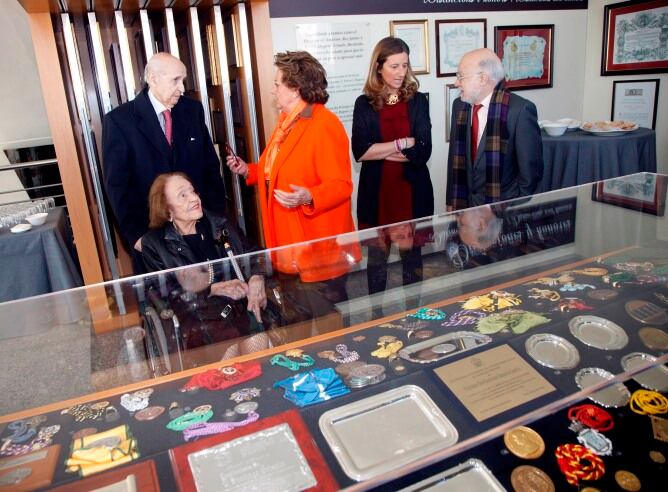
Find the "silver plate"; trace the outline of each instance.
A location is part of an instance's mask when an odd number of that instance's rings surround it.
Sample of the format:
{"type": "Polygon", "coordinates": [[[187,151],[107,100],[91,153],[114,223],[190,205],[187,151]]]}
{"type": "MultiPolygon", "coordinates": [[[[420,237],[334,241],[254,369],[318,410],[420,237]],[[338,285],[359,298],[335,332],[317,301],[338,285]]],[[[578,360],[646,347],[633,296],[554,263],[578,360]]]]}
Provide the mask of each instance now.
{"type": "Polygon", "coordinates": [[[486,466],[483,462],[477,459],[469,459],[468,461],[426,479],[418,483],[403,489],[399,492],[459,492],[468,490],[474,492],[505,492],[506,490],[486,466]]]}
{"type": "Polygon", "coordinates": [[[573,317],[569,322],[569,329],[573,336],[586,345],[603,350],[617,350],[625,347],[628,343],[628,337],[625,331],[618,325],[604,318],[587,315],[573,317]]]}
{"type": "Polygon", "coordinates": [[[458,433],[455,427],[435,404],[424,390],[414,385],[405,385],[325,412],[319,419],[320,430],[346,475],[355,480],[360,481],[375,477],[455,444],[458,439],[458,433]]]}
{"type": "Polygon", "coordinates": [[[577,366],[580,360],[579,353],[576,347],[566,339],[556,335],[543,333],[531,335],[525,342],[525,347],[528,355],[541,365],[554,369],[571,369],[577,366]]]}
{"type": "Polygon", "coordinates": [[[399,352],[399,355],[402,359],[417,363],[425,364],[441,360],[452,356],[484,345],[492,341],[491,337],[479,333],[467,331],[459,331],[444,335],[402,348],[399,352]],[[449,350],[452,348],[445,345],[454,345],[454,350],[449,350]]]}
{"type": "Polygon", "coordinates": [[[241,492],[254,491],[260,492],[281,491],[297,491],[316,486],[317,482],[304,455],[289,425],[285,423],[267,429],[243,436],[221,444],[189,454],[188,460],[198,492],[237,491],[241,492]]]}
{"type": "MultiPolygon", "coordinates": [[[[626,405],[630,399],[630,393],[627,387],[622,383],[614,383],[609,386],[588,395],[589,399],[605,407],[620,407],[626,405]]],[[[576,383],[581,390],[586,388],[614,378],[613,374],[603,369],[602,368],[582,368],[576,373],[575,378],[576,383]]]]}
{"type": "MultiPolygon", "coordinates": [[[[668,369],[663,365],[656,365],[634,375],[633,379],[645,388],[656,391],[663,392],[668,391],[668,369]]],[[[649,366],[656,363],[656,357],[649,354],[638,352],[634,352],[626,355],[621,359],[621,365],[625,371],[634,370],[644,366],[649,366]]]]}

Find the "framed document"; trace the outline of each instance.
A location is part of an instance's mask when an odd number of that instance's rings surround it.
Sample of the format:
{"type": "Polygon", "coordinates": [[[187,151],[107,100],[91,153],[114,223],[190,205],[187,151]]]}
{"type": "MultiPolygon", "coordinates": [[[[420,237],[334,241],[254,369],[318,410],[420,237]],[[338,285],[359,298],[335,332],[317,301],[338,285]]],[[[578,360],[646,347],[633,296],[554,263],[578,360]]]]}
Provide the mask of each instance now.
{"type": "Polygon", "coordinates": [[[665,176],[643,173],[600,182],[593,185],[592,194],[592,200],[646,213],[658,216],[663,216],[665,211],[666,189],[668,182],[665,176]]]}
{"type": "Polygon", "coordinates": [[[446,123],[445,141],[449,143],[450,132],[451,128],[452,110],[453,103],[456,98],[460,95],[461,90],[454,85],[456,84],[447,84],[445,87],[445,93],[446,109],[445,113],[446,123]]]}
{"type": "Polygon", "coordinates": [[[554,24],[549,25],[501,26],[495,27],[495,51],[502,61],[506,75],[506,88],[514,90],[545,88],[550,88],[553,84],[553,58],[554,24]]]}
{"type": "Polygon", "coordinates": [[[601,75],[652,73],[668,72],[668,42],[667,31],[668,5],[664,0],[636,1],[605,5],[604,10],[604,21],[601,75]]]}
{"type": "Polygon", "coordinates": [[[455,76],[459,62],[465,53],[474,49],[487,47],[487,38],[486,19],[459,19],[457,20],[435,20],[436,40],[437,77],[455,76]]]}
{"type": "Polygon", "coordinates": [[[611,115],[611,120],[626,120],[635,121],[639,126],[647,128],[655,128],[658,97],[659,79],[614,81],[613,86],[612,108],[611,115]]]}
{"type": "Polygon", "coordinates": [[[266,490],[315,490],[326,492],[338,490],[339,486],[325,462],[299,412],[291,410],[280,414],[264,418],[246,426],[191,442],[170,450],[169,454],[179,490],[183,492],[266,490]]]}
{"type": "Polygon", "coordinates": [[[410,50],[410,62],[412,70],[416,75],[429,73],[428,25],[427,20],[390,21],[390,32],[391,36],[399,38],[406,42],[410,50]]]}

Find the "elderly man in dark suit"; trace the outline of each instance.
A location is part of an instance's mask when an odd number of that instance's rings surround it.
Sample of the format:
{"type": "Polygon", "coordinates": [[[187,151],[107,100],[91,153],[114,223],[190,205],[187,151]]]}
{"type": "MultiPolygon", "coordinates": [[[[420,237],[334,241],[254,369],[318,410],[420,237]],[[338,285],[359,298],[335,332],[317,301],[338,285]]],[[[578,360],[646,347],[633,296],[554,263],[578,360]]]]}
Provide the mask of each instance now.
{"type": "MultiPolygon", "coordinates": [[[[105,187],[123,238],[133,250],[133,260],[140,258],[134,251],[141,252],[141,238],[148,230],[148,195],[150,187],[156,177],[161,173],[179,171],[186,173],[201,193],[203,202],[208,209],[223,213],[225,206],[225,192],[220,170],[220,163],[205,123],[203,108],[200,103],[183,97],[186,68],[180,60],[167,53],[158,53],[149,60],[145,70],[145,80],[148,86],[135,99],[116,108],[105,116],[103,130],[103,162],[105,187]]],[[[134,261],[135,273],[141,266],[141,261],[134,261]]]]}
{"type": "Polygon", "coordinates": [[[533,103],[504,89],[505,73],[501,62],[494,52],[488,49],[478,49],[465,54],[459,63],[456,83],[461,95],[453,103],[448,161],[448,175],[446,198],[446,210],[457,210],[533,194],[542,177],[543,168],[541,135],[537,122],[537,111],[533,103]]]}

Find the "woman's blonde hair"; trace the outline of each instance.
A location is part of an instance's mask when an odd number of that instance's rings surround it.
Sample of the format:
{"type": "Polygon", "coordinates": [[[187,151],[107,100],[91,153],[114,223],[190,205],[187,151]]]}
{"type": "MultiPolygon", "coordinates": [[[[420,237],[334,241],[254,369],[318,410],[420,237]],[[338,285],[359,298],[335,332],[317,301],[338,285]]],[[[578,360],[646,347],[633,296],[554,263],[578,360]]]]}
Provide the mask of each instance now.
{"type": "Polygon", "coordinates": [[[380,40],[375,47],[373,51],[366,81],[364,88],[364,92],[374,110],[379,111],[384,105],[389,93],[380,73],[379,73],[383,65],[389,57],[396,54],[405,53],[409,56],[408,69],[402,85],[398,92],[401,101],[406,101],[411,100],[419,88],[419,84],[412,70],[410,63],[410,50],[407,44],[399,38],[391,37],[387,37],[380,40]]]}

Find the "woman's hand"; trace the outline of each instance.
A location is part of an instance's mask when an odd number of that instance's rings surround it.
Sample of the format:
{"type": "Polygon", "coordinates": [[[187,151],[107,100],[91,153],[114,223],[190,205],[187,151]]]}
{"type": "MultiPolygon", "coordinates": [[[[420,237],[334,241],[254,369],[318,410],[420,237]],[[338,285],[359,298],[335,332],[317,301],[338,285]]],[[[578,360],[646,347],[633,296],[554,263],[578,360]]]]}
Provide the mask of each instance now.
{"type": "Polygon", "coordinates": [[[312,199],[312,196],[308,188],[290,184],[292,185],[289,185],[293,192],[288,192],[276,189],[274,191],[274,197],[279,204],[286,208],[293,208],[311,203],[312,199]]]}
{"type": "Polygon", "coordinates": [[[261,323],[261,309],[266,308],[267,302],[266,293],[264,285],[264,277],[259,275],[254,275],[249,279],[248,286],[248,304],[247,309],[254,314],[257,321],[261,323]]]}
{"type": "Polygon", "coordinates": [[[226,155],[226,163],[230,170],[234,173],[240,175],[245,178],[248,174],[249,170],[248,164],[244,160],[237,156],[237,157],[230,155],[226,155]]]}
{"type": "Polygon", "coordinates": [[[242,299],[247,296],[249,292],[249,288],[247,284],[237,279],[236,280],[218,282],[211,284],[210,296],[224,296],[236,300],[242,299]]]}
{"type": "Polygon", "coordinates": [[[176,276],[179,283],[183,289],[189,292],[199,292],[205,290],[209,285],[209,271],[207,267],[203,266],[199,266],[197,267],[189,267],[176,271],[176,276]]]}

